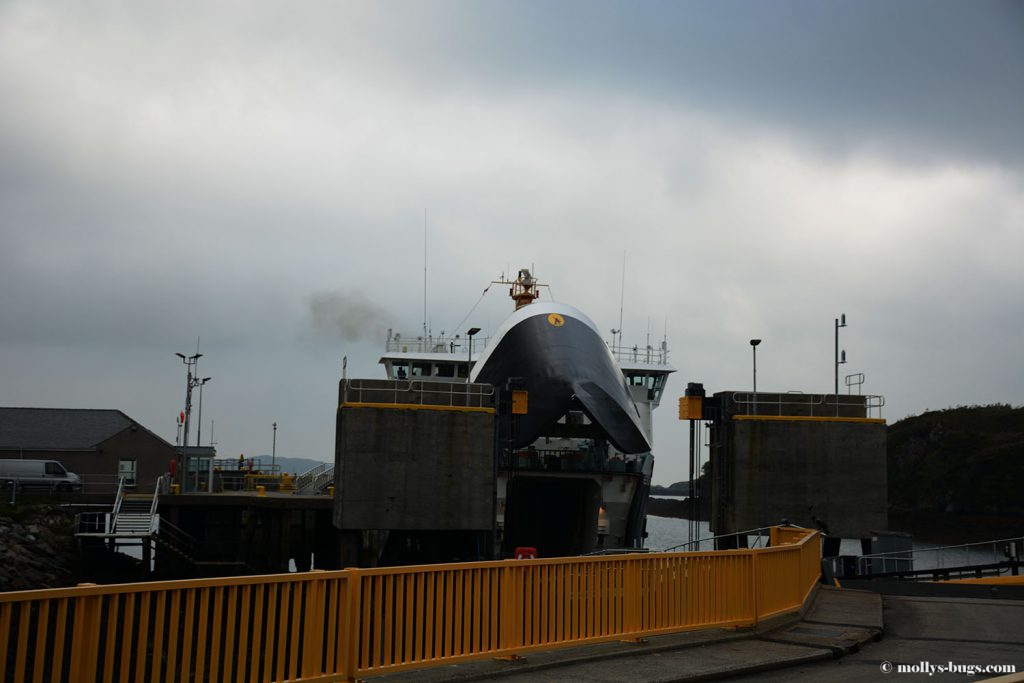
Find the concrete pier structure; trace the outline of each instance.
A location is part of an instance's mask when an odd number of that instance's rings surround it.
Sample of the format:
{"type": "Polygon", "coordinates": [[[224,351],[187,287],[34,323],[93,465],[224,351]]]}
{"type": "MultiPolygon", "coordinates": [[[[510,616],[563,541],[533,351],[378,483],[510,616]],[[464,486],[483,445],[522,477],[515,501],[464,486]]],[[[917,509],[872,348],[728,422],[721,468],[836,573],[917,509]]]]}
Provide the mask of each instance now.
{"type": "Polygon", "coordinates": [[[711,436],[712,530],[719,535],[780,523],[784,519],[795,525],[826,529],[833,538],[866,538],[887,528],[886,424],[882,419],[868,417],[869,403],[865,396],[782,393],[719,392],[714,395],[711,436]]]}
{"type": "Polygon", "coordinates": [[[297,571],[341,568],[340,535],[331,523],[332,499],[326,496],[298,496],[291,494],[224,493],[215,495],[203,494],[165,495],[160,499],[161,535],[156,555],[156,574],[175,577],[275,573],[288,572],[292,561],[297,571]]]}
{"type": "Polygon", "coordinates": [[[450,561],[454,559],[481,559],[493,553],[496,488],[496,416],[493,386],[482,384],[392,380],[341,380],[336,438],[334,525],[342,532],[344,558],[353,565],[399,564],[408,561],[450,561]]]}

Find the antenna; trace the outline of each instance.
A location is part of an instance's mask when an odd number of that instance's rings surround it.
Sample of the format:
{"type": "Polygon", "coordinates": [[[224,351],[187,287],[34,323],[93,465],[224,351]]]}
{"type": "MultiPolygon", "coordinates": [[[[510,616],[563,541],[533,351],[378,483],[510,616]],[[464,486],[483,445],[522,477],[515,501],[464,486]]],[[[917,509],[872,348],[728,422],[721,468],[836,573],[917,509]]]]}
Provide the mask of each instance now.
{"type": "Polygon", "coordinates": [[[424,235],[424,270],[423,287],[423,335],[425,341],[427,336],[427,281],[427,209],[424,207],[424,223],[423,227],[424,235]]]}
{"type": "Polygon", "coordinates": [[[623,256],[622,277],[620,291],[620,314],[618,330],[619,340],[619,345],[622,345],[622,326],[624,302],[624,286],[626,262],[626,252],[624,249],[623,256]]]}

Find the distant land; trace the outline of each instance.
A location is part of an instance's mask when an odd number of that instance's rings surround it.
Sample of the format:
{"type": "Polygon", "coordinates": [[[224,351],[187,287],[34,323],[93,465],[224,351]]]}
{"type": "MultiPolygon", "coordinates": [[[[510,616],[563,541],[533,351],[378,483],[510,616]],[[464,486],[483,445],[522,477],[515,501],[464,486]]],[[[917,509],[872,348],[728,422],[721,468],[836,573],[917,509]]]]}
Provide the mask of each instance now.
{"type": "Polygon", "coordinates": [[[689,495],[689,482],[684,482],[676,482],[668,486],[652,485],[650,491],[651,496],[665,495],[680,496],[685,496],[689,495]]]}
{"type": "Polygon", "coordinates": [[[889,529],[911,532],[916,537],[935,542],[956,543],[986,539],[1024,536],[1024,500],[1020,488],[1024,475],[1024,408],[995,403],[991,405],[959,407],[927,412],[892,423],[888,430],[888,465],[889,529]]]}

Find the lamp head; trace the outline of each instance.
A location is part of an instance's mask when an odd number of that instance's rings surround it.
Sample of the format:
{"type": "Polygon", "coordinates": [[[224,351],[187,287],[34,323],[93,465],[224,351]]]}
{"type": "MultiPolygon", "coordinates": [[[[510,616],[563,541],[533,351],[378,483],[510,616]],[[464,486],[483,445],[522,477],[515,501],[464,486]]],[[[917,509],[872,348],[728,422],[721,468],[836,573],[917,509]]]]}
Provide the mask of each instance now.
{"type": "Polygon", "coordinates": [[[475,335],[481,331],[481,328],[475,327],[471,328],[467,331],[467,336],[471,337],[475,335]]]}
{"type": "Polygon", "coordinates": [[[750,344],[753,348],[754,347],[758,346],[761,342],[763,340],[759,339],[752,339],[750,340],[750,344]]]}

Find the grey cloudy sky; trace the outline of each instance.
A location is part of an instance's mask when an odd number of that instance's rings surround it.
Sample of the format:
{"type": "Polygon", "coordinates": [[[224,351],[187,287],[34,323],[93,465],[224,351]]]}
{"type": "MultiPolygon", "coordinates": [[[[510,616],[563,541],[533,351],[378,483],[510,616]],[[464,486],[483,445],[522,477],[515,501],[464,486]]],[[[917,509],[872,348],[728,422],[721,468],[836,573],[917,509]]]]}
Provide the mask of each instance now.
{"type": "MultiPolygon", "coordinates": [[[[499,273],[531,264],[559,300],[582,308],[604,330],[617,326],[623,251],[626,255],[624,341],[641,344],[667,329],[676,374],[657,420],[655,482],[685,479],[684,430],[672,405],[688,381],[703,381],[710,391],[750,387],[750,337],[760,337],[759,389],[827,391],[832,385],[833,319],[845,311],[846,372],[865,372],[865,392],[886,395],[889,420],[948,405],[1022,401],[1024,305],[1024,2],[809,2],[36,3],[0,1],[0,405],[120,408],[172,442],[184,395],[184,368],[173,353],[191,351],[202,336],[200,375],[213,377],[204,394],[204,437],[213,419],[221,455],[269,453],[272,422],[277,421],[279,454],[331,460],[340,357],[348,355],[350,375],[376,376],[386,328],[416,333],[422,324],[424,215],[427,210],[428,314],[433,332],[452,331],[499,273]]],[[[492,291],[463,325],[494,329],[511,310],[510,301],[492,291]]]]}

